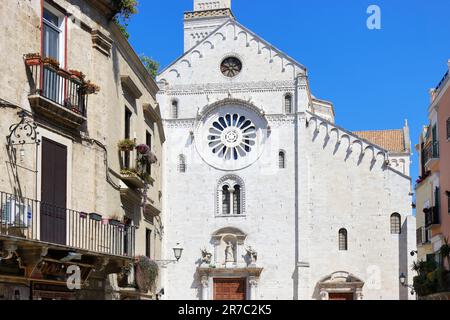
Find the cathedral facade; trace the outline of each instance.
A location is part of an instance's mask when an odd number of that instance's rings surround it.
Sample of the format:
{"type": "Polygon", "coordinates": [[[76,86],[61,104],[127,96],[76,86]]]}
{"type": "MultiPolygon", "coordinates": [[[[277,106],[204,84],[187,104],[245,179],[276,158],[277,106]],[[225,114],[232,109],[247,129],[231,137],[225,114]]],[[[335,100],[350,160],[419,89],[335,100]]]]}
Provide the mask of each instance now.
{"type": "Polygon", "coordinates": [[[179,263],[167,265],[163,272],[164,298],[189,300],[342,299],[414,299],[408,288],[400,284],[399,277],[402,272],[412,282],[410,251],[415,250],[415,222],[412,213],[411,179],[409,175],[410,155],[409,131],[407,124],[400,130],[352,132],[335,124],[333,104],[314,96],[310,90],[307,68],[273,46],[237,21],[231,10],[231,0],[194,0],[194,11],[184,13],[184,53],[158,76],[159,93],[157,99],[161,108],[165,131],[163,204],[165,232],[164,250],[167,257],[171,257],[171,248],[179,242],[185,249],[179,263]]]}

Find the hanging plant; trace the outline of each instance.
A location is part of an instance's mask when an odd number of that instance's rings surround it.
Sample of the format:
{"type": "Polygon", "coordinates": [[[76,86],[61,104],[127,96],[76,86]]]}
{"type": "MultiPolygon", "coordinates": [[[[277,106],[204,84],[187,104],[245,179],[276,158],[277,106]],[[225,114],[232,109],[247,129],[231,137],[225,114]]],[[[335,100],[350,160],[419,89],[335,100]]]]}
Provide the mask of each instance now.
{"type": "Polygon", "coordinates": [[[118,147],[120,151],[132,151],[135,147],[136,145],[134,141],[129,139],[125,139],[120,141],[119,140],[118,147]]]}
{"type": "Polygon", "coordinates": [[[136,283],[139,289],[143,292],[148,292],[154,285],[159,273],[159,268],[155,261],[150,260],[147,256],[140,256],[136,258],[135,267],[135,275],[136,283]]]}
{"type": "Polygon", "coordinates": [[[83,86],[83,90],[85,94],[95,94],[99,92],[100,88],[100,87],[89,81],[87,81],[83,86]]]}
{"type": "Polygon", "coordinates": [[[136,147],[137,152],[142,155],[146,155],[149,151],[150,150],[149,146],[148,146],[145,144],[141,144],[136,147]]]}
{"type": "Polygon", "coordinates": [[[86,76],[80,71],[71,69],[70,71],[69,69],[69,72],[72,78],[74,78],[78,80],[82,81],[84,80],[86,76]]]}

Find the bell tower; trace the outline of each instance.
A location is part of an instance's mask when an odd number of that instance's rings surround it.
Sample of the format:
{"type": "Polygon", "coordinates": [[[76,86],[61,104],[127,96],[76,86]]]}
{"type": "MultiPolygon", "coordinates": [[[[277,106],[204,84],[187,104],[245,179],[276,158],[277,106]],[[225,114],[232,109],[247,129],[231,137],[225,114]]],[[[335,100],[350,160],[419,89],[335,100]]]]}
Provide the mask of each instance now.
{"type": "Polygon", "coordinates": [[[231,9],[231,0],[194,0],[194,11],[184,13],[184,51],[186,52],[207,36],[215,29],[229,19],[234,19],[231,9]]]}

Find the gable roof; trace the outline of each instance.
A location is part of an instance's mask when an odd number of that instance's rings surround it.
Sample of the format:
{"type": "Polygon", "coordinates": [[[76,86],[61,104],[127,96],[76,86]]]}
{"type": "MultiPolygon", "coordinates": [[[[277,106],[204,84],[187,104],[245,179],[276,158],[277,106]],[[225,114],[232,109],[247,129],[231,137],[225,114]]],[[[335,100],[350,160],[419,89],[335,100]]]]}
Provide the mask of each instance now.
{"type": "Polygon", "coordinates": [[[225,26],[230,25],[228,24],[233,24],[239,27],[249,34],[255,39],[261,42],[265,47],[269,48],[279,55],[282,56],[291,63],[301,69],[307,72],[307,68],[306,67],[271,44],[257,35],[252,31],[235,20],[235,19],[231,17],[218,27],[206,37],[204,38],[190,49],[177,58],[177,59],[167,66],[160,72],[158,76],[162,75],[162,74],[191,53],[199,48],[203,43],[207,41],[211,38],[221,29],[225,26]]]}
{"type": "Polygon", "coordinates": [[[407,148],[405,144],[405,135],[404,130],[400,129],[396,129],[392,130],[383,130],[361,131],[352,132],[361,138],[371,142],[391,152],[402,153],[408,152],[407,148]]]}

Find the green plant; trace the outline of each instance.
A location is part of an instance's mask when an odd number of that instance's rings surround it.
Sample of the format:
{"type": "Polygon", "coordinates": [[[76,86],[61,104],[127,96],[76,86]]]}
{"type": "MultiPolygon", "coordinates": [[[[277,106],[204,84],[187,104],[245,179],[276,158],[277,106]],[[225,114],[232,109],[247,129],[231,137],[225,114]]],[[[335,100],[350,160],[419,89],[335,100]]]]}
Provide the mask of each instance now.
{"type": "Polygon", "coordinates": [[[138,170],[134,168],[123,168],[125,169],[121,169],[121,174],[127,176],[135,176],[139,175],[138,170]]]}
{"type": "Polygon", "coordinates": [[[118,26],[123,35],[128,39],[130,34],[126,31],[129,24],[129,20],[131,16],[137,13],[137,9],[138,3],[136,0],[112,0],[117,10],[113,20],[118,26]]]}
{"type": "Polygon", "coordinates": [[[156,262],[151,260],[145,256],[138,256],[135,263],[136,271],[136,283],[141,291],[146,292],[150,290],[155,283],[159,273],[159,268],[156,262]]]}
{"type": "Polygon", "coordinates": [[[131,151],[135,148],[136,144],[133,140],[128,139],[124,139],[124,140],[119,141],[118,146],[119,150],[124,151],[131,151]]]}
{"type": "Polygon", "coordinates": [[[139,176],[142,180],[148,184],[152,183],[152,178],[150,174],[146,172],[143,172],[139,174],[139,176]]]}
{"type": "Polygon", "coordinates": [[[158,73],[160,65],[158,62],[147,56],[142,54],[141,56],[140,54],[140,59],[144,66],[154,79],[158,74],[158,73]]]}

